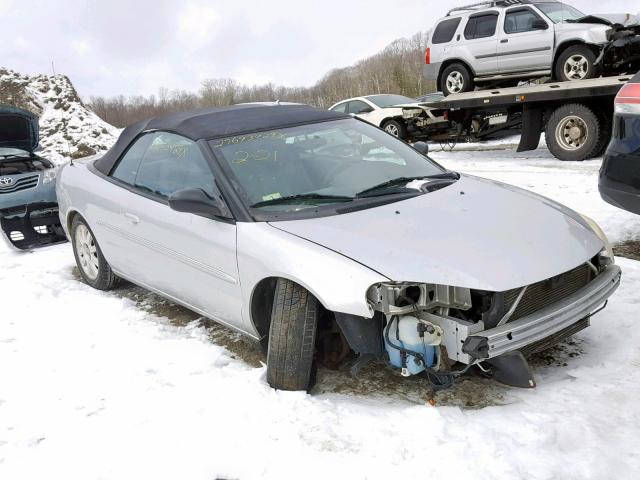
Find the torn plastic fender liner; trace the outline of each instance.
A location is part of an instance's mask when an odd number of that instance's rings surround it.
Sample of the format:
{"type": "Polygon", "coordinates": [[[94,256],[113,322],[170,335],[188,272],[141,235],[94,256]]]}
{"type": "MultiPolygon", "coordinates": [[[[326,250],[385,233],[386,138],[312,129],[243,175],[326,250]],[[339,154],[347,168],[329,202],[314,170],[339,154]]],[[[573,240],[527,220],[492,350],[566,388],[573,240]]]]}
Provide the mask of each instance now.
{"type": "Polygon", "coordinates": [[[29,250],[40,247],[60,243],[67,241],[59,219],[57,203],[33,203],[25,206],[23,211],[14,209],[8,211],[0,212],[0,225],[3,235],[10,246],[19,250],[29,250]]]}
{"type": "Polygon", "coordinates": [[[521,388],[534,388],[536,383],[530,366],[522,353],[518,351],[513,351],[487,361],[491,368],[491,372],[494,379],[499,382],[509,386],[521,388]]]}
{"type": "Polygon", "coordinates": [[[354,315],[335,312],[336,321],[351,348],[357,353],[361,355],[370,355],[378,359],[382,358],[383,354],[382,341],[382,319],[379,313],[372,318],[366,318],[354,315]]]}

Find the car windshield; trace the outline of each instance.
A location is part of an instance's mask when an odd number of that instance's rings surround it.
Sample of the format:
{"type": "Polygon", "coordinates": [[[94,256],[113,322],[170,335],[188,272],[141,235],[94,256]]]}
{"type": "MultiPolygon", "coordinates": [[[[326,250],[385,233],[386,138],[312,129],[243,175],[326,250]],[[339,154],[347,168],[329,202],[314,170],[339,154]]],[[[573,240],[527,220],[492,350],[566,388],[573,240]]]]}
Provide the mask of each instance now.
{"type": "Polygon", "coordinates": [[[552,22],[559,23],[578,19],[584,17],[585,15],[574,7],[558,2],[552,2],[546,3],[535,3],[536,7],[542,11],[552,22]]]}
{"type": "Polygon", "coordinates": [[[410,98],[400,95],[395,95],[390,94],[386,95],[377,95],[364,97],[368,100],[373,103],[380,108],[384,108],[401,104],[412,103],[416,101],[410,98]]]}
{"type": "Polygon", "coordinates": [[[447,182],[440,177],[452,174],[415,150],[407,144],[368,124],[354,119],[344,119],[211,140],[210,144],[247,205],[262,212],[293,212],[322,205],[334,205],[346,202],[362,202],[374,196],[417,195],[428,191],[420,188],[421,183],[418,178],[433,177],[433,185],[447,182]]]}

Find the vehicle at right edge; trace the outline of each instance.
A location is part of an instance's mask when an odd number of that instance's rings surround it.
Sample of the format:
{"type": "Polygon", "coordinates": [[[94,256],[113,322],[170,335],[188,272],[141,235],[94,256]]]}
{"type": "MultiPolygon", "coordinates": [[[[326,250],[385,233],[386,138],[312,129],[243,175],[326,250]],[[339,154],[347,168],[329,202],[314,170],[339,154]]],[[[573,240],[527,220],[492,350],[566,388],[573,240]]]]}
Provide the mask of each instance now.
{"type": "Polygon", "coordinates": [[[599,190],[603,199],[613,205],[636,214],[640,214],[640,71],[621,89],[615,99],[613,129],[612,138],[605,154],[599,177],[599,190]]]}

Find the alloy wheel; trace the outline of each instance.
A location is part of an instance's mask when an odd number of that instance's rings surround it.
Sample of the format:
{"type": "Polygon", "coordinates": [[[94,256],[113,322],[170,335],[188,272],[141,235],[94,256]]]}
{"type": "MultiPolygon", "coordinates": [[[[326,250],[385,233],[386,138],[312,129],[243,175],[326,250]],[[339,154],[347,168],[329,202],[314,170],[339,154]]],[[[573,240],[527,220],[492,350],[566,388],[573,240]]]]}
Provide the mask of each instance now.
{"type": "Polygon", "coordinates": [[[99,262],[97,248],[95,241],[92,234],[86,226],[81,224],[76,228],[75,235],[75,245],[81,269],[82,269],[84,274],[91,280],[95,280],[98,276],[99,268],[99,262]]]}
{"type": "Polygon", "coordinates": [[[566,78],[572,80],[579,80],[584,79],[587,75],[589,68],[589,63],[587,58],[582,55],[578,54],[570,56],[565,62],[564,67],[564,73],[566,78]]]}
{"type": "Polygon", "coordinates": [[[461,72],[457,71],[453,71],[447,76],[446,83],[447,88],[450,93],[458,93],[462,91],[464,87],[464,78],[461,72]]]}
{"type": "Polygon", "coordinates": [[[397,126],[393,124],[388,124],[384,129],[386,132],[394,136],[395,137],[399,137],[399,130],[397,126]]]}

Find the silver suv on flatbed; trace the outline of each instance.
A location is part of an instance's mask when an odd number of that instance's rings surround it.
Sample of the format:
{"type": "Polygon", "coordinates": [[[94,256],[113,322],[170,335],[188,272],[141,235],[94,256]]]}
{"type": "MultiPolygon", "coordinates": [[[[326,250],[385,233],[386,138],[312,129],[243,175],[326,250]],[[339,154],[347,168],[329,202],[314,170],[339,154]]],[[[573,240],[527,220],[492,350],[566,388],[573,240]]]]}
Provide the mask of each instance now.
{"type": "Polygon", "coordinates": [[[491,88],[517,85],[519,81],[549,76],[560,81],[581,80],[604,75],[621,74],[637,70],[640,66],[640,27],[635,16],[587,16],[571,6],[556,1],[540,0],[505,0],[478,3],[453,9],[443,18],[439,20],[429,36],[425,59],[425,74],[428,79],[434,80],[445,95],[473,90],[478,83],[491,88]]]}

